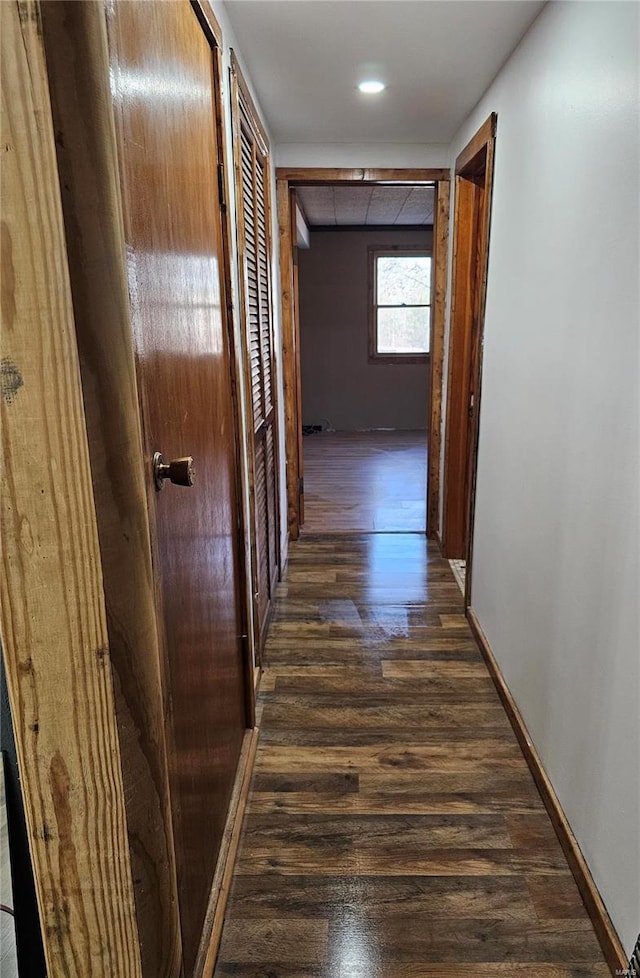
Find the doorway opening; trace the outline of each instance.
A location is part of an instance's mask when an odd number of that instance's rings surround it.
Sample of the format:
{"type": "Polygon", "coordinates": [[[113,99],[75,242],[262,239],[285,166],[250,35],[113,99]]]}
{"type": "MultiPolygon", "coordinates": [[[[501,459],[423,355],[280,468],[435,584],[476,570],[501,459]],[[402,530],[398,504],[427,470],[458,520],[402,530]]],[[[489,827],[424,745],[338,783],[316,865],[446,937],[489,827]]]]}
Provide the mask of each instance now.
{"type": "Polygon", "coordinates": [[[277,171],[282,289],[288,524],[290,538],[296,540],[302,527],[312,533],[377,532],[420,532],[435,535],[438,507],[438,473],[449,174],[446,170],[281,170],[277,171]]]}
{"type": "Polygon", "coordinates": [[[428,400],[432,244],[434,187],[430,184],[417,186],[305,186],[297,189],[296,211],[304,476],[304,532],[322,533],[426,531],[427,404],[428,400]]]}
{"type": "Polygon", "coordinates": [[[459,155],[455,164],[452,290],[449,348],[446,428],[444,462],[442,552],[452,563],[455,575],[464,588],[466,607],[471,602],[471,575],[481,388],[484,326],[495,138],[497,115],[493,113],[459,155]]]}

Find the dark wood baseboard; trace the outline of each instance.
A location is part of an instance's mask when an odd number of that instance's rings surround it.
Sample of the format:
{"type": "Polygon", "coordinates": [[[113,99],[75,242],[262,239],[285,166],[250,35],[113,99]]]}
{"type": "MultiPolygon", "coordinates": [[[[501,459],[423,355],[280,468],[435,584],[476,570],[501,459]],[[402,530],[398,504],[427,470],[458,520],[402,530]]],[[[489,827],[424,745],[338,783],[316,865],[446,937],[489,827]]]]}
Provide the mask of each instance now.
{"type": "Polygon", "coordinates": [[[243,743],[223,836],[221,849],[214,877],[198,955],[194,971],[194,978],[212,978],[218,952],[243,821],[257,749],[259,731],[256,727],[246,732],[243,743]]]}
{"type": "Polygon", "coordinates": [[[573,832],[526,727],[522,717],[473,609],[469,607],[466,612],[469,623],[507,714],[548,813],[593,925],[604,955],[613,975],[621,975],[626,973],[628,959],[573,832]]]}

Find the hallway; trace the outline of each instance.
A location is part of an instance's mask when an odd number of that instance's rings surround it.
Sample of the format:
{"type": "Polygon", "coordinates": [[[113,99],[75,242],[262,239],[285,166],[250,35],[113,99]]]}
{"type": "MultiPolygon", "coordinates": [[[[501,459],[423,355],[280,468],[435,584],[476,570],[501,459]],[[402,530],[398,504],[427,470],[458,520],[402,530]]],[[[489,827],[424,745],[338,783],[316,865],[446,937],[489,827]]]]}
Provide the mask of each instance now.
{"type": "Polygon", "coordinates": [[[248,978],[459,978],[603,978],[610,974],[563,854],[488,673],[464,617],[461,594],[447,562],[417,533],[334,537],[306,535],[291,548],[287,573],[280,588],[268,641],[260,701],[262,713],[259,751],[215,975],[248,978]]]}
{"type": "Polygon", "coordinates": [[[305,510],[304,533],[338,534],[360,532],[424,532],[426,524],[426,477],[427,457],[426,432],[400,430],[322,432],[304,438],[305,510]]]}

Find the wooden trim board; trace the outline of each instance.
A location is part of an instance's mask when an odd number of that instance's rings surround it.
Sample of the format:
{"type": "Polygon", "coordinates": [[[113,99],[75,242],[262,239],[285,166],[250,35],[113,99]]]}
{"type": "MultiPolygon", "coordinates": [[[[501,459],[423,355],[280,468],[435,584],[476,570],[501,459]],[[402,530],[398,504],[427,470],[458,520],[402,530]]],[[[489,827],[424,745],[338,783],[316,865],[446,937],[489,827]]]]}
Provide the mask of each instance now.
{"type": "Polygon", "coordinates": [[[275,170],[277,179],[284,180],[294,185],[326,183],[330,184],[355,182],[376,184],[382,182],[386,184],[422,184],[450,180],[450,170],[440,168],[358,168],[292,168],[280,167],[275,170]]]}
{"type": "MultiPolygon", "coordinates": [[[[263,364],[268,363],[271,388],[271,409],[264,415],[262,430],[267,423],[272,429],[274,465],[273,482],[275,503],[274,526],[270,526],[267,504],[266,548],[269,555],[267,588],[271,589],[273,578],[270,556],[270,541],[273,532],[278,577],[280,573],[280,453],[279,406],[275,344],[272,271],[273,265],[272,231],[271,152],[268,138],[235,55],[231,49],[230,86],[231,116],[233,139],[233,172],[235,189],[237,254],[240,289],[238,307],[241,338],[241,354],[244,365],[243,376],[247,421],[244,434],[247,460],[251,537],[247,551],[249,557],[253,635],[253,662],[259,666],[268,628],[268,615],[263,623],[260,619],[260,588],[258,550],[259,522],[256,494],[256,443],[262,439],[266,465],[267,434],[264,429],[260,435],[255,428],[252,367],[250,343],[248,282],[245,273],[246,242],[245,205],[243,186],[242,147],[243,128],[249,131],[253,145],[254,183],[257,167],[264,171],[264,206],[265,228],[267,308],[266,325],[269,337],[268,352],[263,345],[264,324],[262,302],[258,303],[260,357],[263,364]]],[[[258,236],[256,232],[256,275],[261,279],[258,236]]],[[[253,196],[253,213],[255,218],[259,209],[254,185],[253,196]]],[[[269,592],[271,602],[274,596],[269,592]]]]}
{"type": "Polygon", "coordinates": [[[277,210],[279,234],[280,284],[281,292],[282,363],[283,379],[285,432],[287,526],[290,540],[298,540],[300,526],[299,511],[299,481],[300,477],[298,443],[298,409],[297,392],[299,365],[299,347],[294,307],[292,218],[288,180],[278,178],[277,183],[277,210]]]}
{"type": "Polygon", "coordinates": [[[446,180],[436,183],[434,209],[434,220],[432,250],[433,256],[433,276],[431,356],[431,378],[428,409],[429,445],[427,484],[427,518],[426,522],[427,536],[432,539],[439,538],[441,530],[439,513],[440,507],[440,465],[442,430],[442,406],[448,258],[450,183],[446,180]]]}
{"type": "Polygon", "coordinates": [[[465,533],[468,450],[467,432],[468,426],[467,410],[469,400],[471,325],[472,309],[471,298],[472,272],[475,253],[473,248],[471,219],[476,191],[475,184],[457,177],[453,185],[454,198],[451,304],[449,319],[447,392],[443,474],[443,514],[441,532],[444,547],[443,555],[448,558],[462,559],[466,557],[466,537],[465,533]]]}
{"type": "Polygon", "coordinates": [[[575,880],[601,946],[604,955],[613,975],[622,975],[626,973],[627,959],[621,943],[583,855],[551,782],[547,774],[515,701],[506,682],[473,608],[467,607],[466,612],[470,627],[477,642],[542,799],[575,880]]]}
{"type": "Polygon", "coordinates": [[[270,143],[263,123],[252,97],[234,50],[230,49],[230,69],[239,90],[239,93],[233,93],[233,101],[234,109],[231,113],[237,112],[235,108],[239,94],[243,97],[251,122],[255,128],[255,132],[262,155],[270,158],[270,143]]]}
{"type": "Polygon", "coordinates": [[[445,558],[467,559],[467,605],[470,594],[476,471],[482,372],[482,355],[492,193],[494,148],[497,117],[493,112],[457,158],[454,186],[453,248],[445,443],[443,471],[443,515],[441,531],[445,558]]]}
{"type": "Polygon", "coordinates": [[[1,500],[2,563],[0,620],[7,681],[48,974],[70,978],[138,978],[142,975],[128,839],[122,769],[99,547],[52,118],[39,4],[29,0],[1,3],[2,143],[5,150],[2,168],[2,440],[4,457],[1,500]]]}
{"type": "Polygon", "coordinates": [[[226,822],[217,866],[214,877],[199,951],[194,969],[194,978],[212,978],[221,938],[225,915],[242,828],[258,743],[259,731],[257,727],[246,732],[243,744],[226,822]]]}
{"type": "Polygon", "coordinates": [[[215,92],[216,134],[219,162],[222,166],[223,202],[221,206],[224,282],[224,299],[226,311],[226,325],[232,367],[232,391],[235,421],[236,500],[239,521],[238,552],[240,560],[239,577],[245,586],[241,603],[244,631],[247,636],[245,652],[245,697],[248,729],[254,727],[256,704],[252,673],[257,657],[257,635],[253,616],[252,556],[249,528],[251,518],[245,504],[245,492],[250,482],[249,459],[245,449],[247,434],[241,407],[241,390],[244,383],[244,361],[241,336],[238,344],[235,327],[237,310],[234,302],[232,270],[234,227],[229,208],[231,184],[234,180],[234,168],[233,147],[229,155],[225,133],[225,90],[223,79],[222,35],[208,0],[190,0],[197,12],[200,7],[202,13],[213,26],[213,36],[215,43],[212,47],[215,92]]]}
{"type": "Polygon", "coordinates": [[[492,141],[496,134],[497,118],[497,113],[491,113],[469,142],[460,153],[456,159],[455,166],[455,175],[466,171],[475,158],[484,148],[488,144],[492,141]]]}
{"type": "Polygon", "coordinates": [[[220,25],[215,15],[212,4],[209,0],[190,0],[192,6],[200,22],[205,30],[209,35],[215,46],[221,52],[224,44],[220,25]]]}

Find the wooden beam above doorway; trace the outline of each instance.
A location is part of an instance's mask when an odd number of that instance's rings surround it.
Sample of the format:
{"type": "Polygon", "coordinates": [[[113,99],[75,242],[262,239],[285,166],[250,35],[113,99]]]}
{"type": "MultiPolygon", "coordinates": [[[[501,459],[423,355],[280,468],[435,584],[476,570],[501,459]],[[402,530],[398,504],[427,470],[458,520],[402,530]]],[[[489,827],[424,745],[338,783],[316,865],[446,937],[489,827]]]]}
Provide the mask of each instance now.
{"type": "Polygon", "coordinates": [[[303,185],[324,183],[335,184],[363,183],[374,184],[409,184],[418,185],[450,180],[450,169],[434,168],[415,168],[411,169],[395,168],[291,168],[281,167],[276,169],[277,180],[285,180],[294,185],[303,185]]]}

